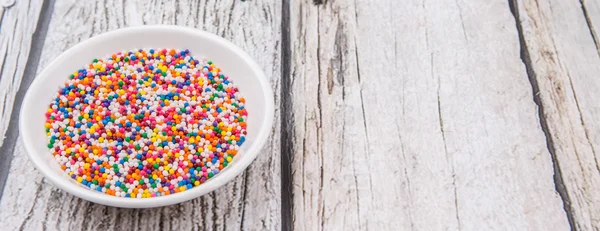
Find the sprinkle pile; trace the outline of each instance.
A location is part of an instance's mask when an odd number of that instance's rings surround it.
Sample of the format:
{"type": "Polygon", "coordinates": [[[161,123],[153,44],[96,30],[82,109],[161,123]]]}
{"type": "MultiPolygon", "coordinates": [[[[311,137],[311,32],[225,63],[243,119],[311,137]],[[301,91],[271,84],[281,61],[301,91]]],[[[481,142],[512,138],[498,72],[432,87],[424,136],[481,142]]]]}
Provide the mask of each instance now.
{"type": "Polygon", "coordinates": [[[144,198],[162,196],[184,191],[203,183],[217,174],[231,162],[245,140],[247,112],[245,108],[245,100],[240,94],[237,87],[210,61],[194,59],[188,50],[162,49],[140,49],[127,52],[119,52],[104,59],[96,59],[88,66],[73,73],[60,90],[47,111],[45,127],[48,139],[48,147],[64,171],[73,179],[92,190],[119,197],[144,198]]]}

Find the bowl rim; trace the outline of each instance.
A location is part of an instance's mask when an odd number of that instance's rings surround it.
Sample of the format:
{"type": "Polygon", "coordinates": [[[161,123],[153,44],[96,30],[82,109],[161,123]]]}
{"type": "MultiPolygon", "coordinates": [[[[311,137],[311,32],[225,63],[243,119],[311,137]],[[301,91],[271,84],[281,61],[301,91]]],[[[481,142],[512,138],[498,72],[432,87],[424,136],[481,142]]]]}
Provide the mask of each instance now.
{"type": "Polygon", "coordinates": [[[147,208],[164,206],[178,203],[193,199],[213,191],[227,183],[244,171],[257,156],[267,140],[273,123],[274,111],[274,99],[273,92],[265,74],[256,62],[244,51],[236,45],[226,39],[211,33],[198,29],[187,27],[171,25],[145,25],[139,26],[122,28],[97,35],[80,42],[62,53],[52,61],[38,74],[29,87],[24,97],[19,115],[19,124],[20,136],[28,156],[38,170],[55,186],[69,193],[85,200],[105,205],[126,208],[147,208]],[[244,156],[236,161],[235,165],[229,166],[228,170],[222,172],[216,177],[192,189],[166,196],[147,198],[124,198],[98,193],[90,193],[90,190],[70,182],[68,178],[61,176],[41,159],[37,157],[35,148],[36,144],[32,141],[30,132],[27,128],[27,113],[33,105],[35,92],[43,87],[41,79],[49,69],[57,65],[64,59],[69,58],[77,51],[124,33],[136,33],[159,30],[173,31],[202,37],[231,49],[233,53],[243,59],[257,77],[263,93],[262,97],[265,103],[265,113],[264,122],[260,128],[251,146],[244,152],[244,156]]]}

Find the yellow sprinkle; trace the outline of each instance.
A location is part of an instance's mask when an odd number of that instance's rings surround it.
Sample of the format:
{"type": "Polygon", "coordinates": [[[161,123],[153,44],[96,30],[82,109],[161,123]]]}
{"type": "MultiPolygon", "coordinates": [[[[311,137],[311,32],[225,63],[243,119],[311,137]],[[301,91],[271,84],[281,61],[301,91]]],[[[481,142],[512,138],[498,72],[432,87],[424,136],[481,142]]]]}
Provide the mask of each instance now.
{"type": "Polygon", "coordinates": [[[231,162],[232,160],[233,159],[229,156],[226,158],[227,162],[231,162]]]}
{"type": "Polygon", "coordinates": [[[181,191],[185,191],[186,189],[186,187],[184,186],[182,186],[178,189],[181,191]]]}
{"type": "Polygon", "coordinates": [[[77,177],[77,181],[80,183],[81,183],[83,179],[81,178],[83,177],[77,177]]]}
{"type": "Polygon", "coordinates": [[[174,169],[170,169],[169,172],[169,174],[174,174],[175,170],[174,172],[174,169]]]}
{"type": "Polygon", "coordinates": [[[195,181],[194,184],[196,186],[200,185],[200,181],[195,181]]]}

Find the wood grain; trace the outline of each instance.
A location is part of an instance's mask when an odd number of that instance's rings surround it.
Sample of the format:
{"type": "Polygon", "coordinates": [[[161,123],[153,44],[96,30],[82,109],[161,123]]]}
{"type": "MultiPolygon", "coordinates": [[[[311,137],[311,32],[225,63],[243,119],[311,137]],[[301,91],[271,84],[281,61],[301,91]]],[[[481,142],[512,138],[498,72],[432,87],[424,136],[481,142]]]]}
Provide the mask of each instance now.
{"type": "Polygon", "coordinates": [[[537,115],[536,107],[525,67],[519,57],[519,41],[516,26],[507,1],[450,0],[428,1],[324,1],[315,5],[312,0],[292,1],[291,12],[292,75],[291,84],[293,135],[293,226],[297,230],[566,230],[570,225],[553,183],[553,165],[537,115]]]}
{"type": "Polygon", "coordinates": [[[598,51],[597,28],[600,24],[598,1],[560,0],[541,1],[525,0],[518,0],[516,6],[522,30],[524,44],[526,48],[524,60],[530,69],[530,75],[537,90],[543,110],[542,121],[547,124],[547,131],[562,178],[565,191],[563,198],[567,201],[566,207],[575,230],[600,230],[600,225],[600,159],[600,124],[597,120],[600,115],[600,105],[596,102],[600,95],[600,80],[597,75],[600,71],[600,59],[598,51]]]}
{"type": "MultiPolygon", "coordinates": [[[[52,187],[38,172],[31,169],[32,163],[27,159],[21,144],[17,144],[5,191],[0,204],[0,223],[5,225],[2,230],[121,230],[125,229],[140,230],[276,230],[280,228],[280,199],[279,119],[276,118],[271,137],[259,156],[244,174],[225,186],[208,195],[177,205],[154,209],[123,209],[108,207],[84,201],[52,187]]],[[[269,1],[208,0],[198,1],[132,1],[104,0],[88,1],[63,0],[56,3],[41,60],[41,67],[45,66],[54,56],[84,39],[104,32],[127,26],[158,23],[183,25],[207,30],[227,38],[247,51],[264,69],[275,92],[279,92],[280,73],[280,3],[269,1]]]]}
{"type": "Polygon", "coordinates": [[[43,4],[44,1],[28,0],[15,1],[15,5],[5,10],[0,27],[0,146],[2,146],[8,128],[16,94],[20,87],[24,72],[27,66],[25,65],[29,56],[33,35],[35,31],[43,4]]]}

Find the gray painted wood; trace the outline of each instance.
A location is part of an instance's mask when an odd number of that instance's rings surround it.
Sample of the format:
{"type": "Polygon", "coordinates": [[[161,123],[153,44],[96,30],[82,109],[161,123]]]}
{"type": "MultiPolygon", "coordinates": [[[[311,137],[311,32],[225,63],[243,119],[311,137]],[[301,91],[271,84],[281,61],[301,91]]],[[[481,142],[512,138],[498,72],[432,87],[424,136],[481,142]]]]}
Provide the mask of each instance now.
{"type": "MultiPolygon", "coordinates": [[[[32,165],[25,155],[23,147],[17,142],[8,180],[0,204],[0,224],[4,225],[2,230],[80,230],[118,230],[131,228],[135,230],[274,230],[280,229],[280,197],[279,120],[276,117],[271,138],[259,156],[244,174],[225,186],[206,196],[177,205],[154,209],[119,209],[86,202],[57,189],[44,180],[40,173],[31,169],[32,165]]],[[[63,0],[56,3],[39,66],[44,67],[56,55],[86,38],[122,27],[146,24],[174,24],[200,28],[227,38],[247,51],[263,68],[270,79],[274,92],[279,92],[280,72],[280,3],[269,1],[235,1],[231,0],[183,1],[152,1],[148,2],[120,1],[73,1],[63,0]]],[[[280,98],[276,97],[277,105],[280,98]]]]}
{"type": "MultiPolygon", "coordinates": [[[[600,2],[596,0],[505,1],[451,0],[429,1],[321,1],[213,0],[91,1],[57,0],[41,58],[39,71],[57,54],[86,38],[121,27],[146,24],[175,24],[200,28],[230,39],[255,57],[270,78],[276,97],[277,115],[270,142],[246,173],[210,195],[177,205],[154,209],[119,209],[93,204],[71,196],[53,187],[31,166],[20,143],[16,143],[6,188],[0,199],[0,222],[5,230],[99,230],[116,229],[181,230],[280,230],[284,220],[297,230],[406,230],[410,229],[483,230],[568,230],[600,230],[599,204],[600,158],[596,152],[600,143],[600,129],[595,120],[600,110],[595,102],[600,84],[596,77],[600,63],[598,31],[600,24],[600,2]],[[281,167],[291,165],[290,182],[281,182],[281,167]]],[[[0,140],[4,136],[31,47],[31,38],[41,11],[41,1],[18,0],[16,5],[7,11],[0,28],[0,140]]]]}
{"type": "Polygon", "coordinates": [[[597,101],[600,97],[600,80],[597,75],[600,71],[600,60],[597,36],[600,17],[598,5],[598,1],[560,0],[541,1],[519,0],[516,4],[522,29],[523,38],[527,53],[523,59],[530,68],[530,77],[534,80],[543,110],[542,121],[547,124],[547,130],[562,178],[563,198],[567,201],[566,208],[576,230],[596,230],[600,229],[600,161],[600,126],[598,119],[600,115],[600,106],[597,101]]]}
{"type": "Polygon", "coordinates": [[[554,187],[552,162],[537,116],[537,110],[525,68],[519,57],[519,42],[514,20],[507,1],[451,0],[427,1],[323,1],[319,6],[306,0],[292,2],[291,14],[292,66],[291,90],[294,137],[293,175],[294,229],[300,230],[568,230],[569,226],[561,200],[554,187]]]}
{"type": "Polygon", "coordinates": [[[33,35],[36,29],[43,3],[42,1],[28,0],[15,1],[15,4],[5,10],[0,27],[0,146],[2,146],[8,127],[16,95],[21,83],[30,51],[33,35]]]}

